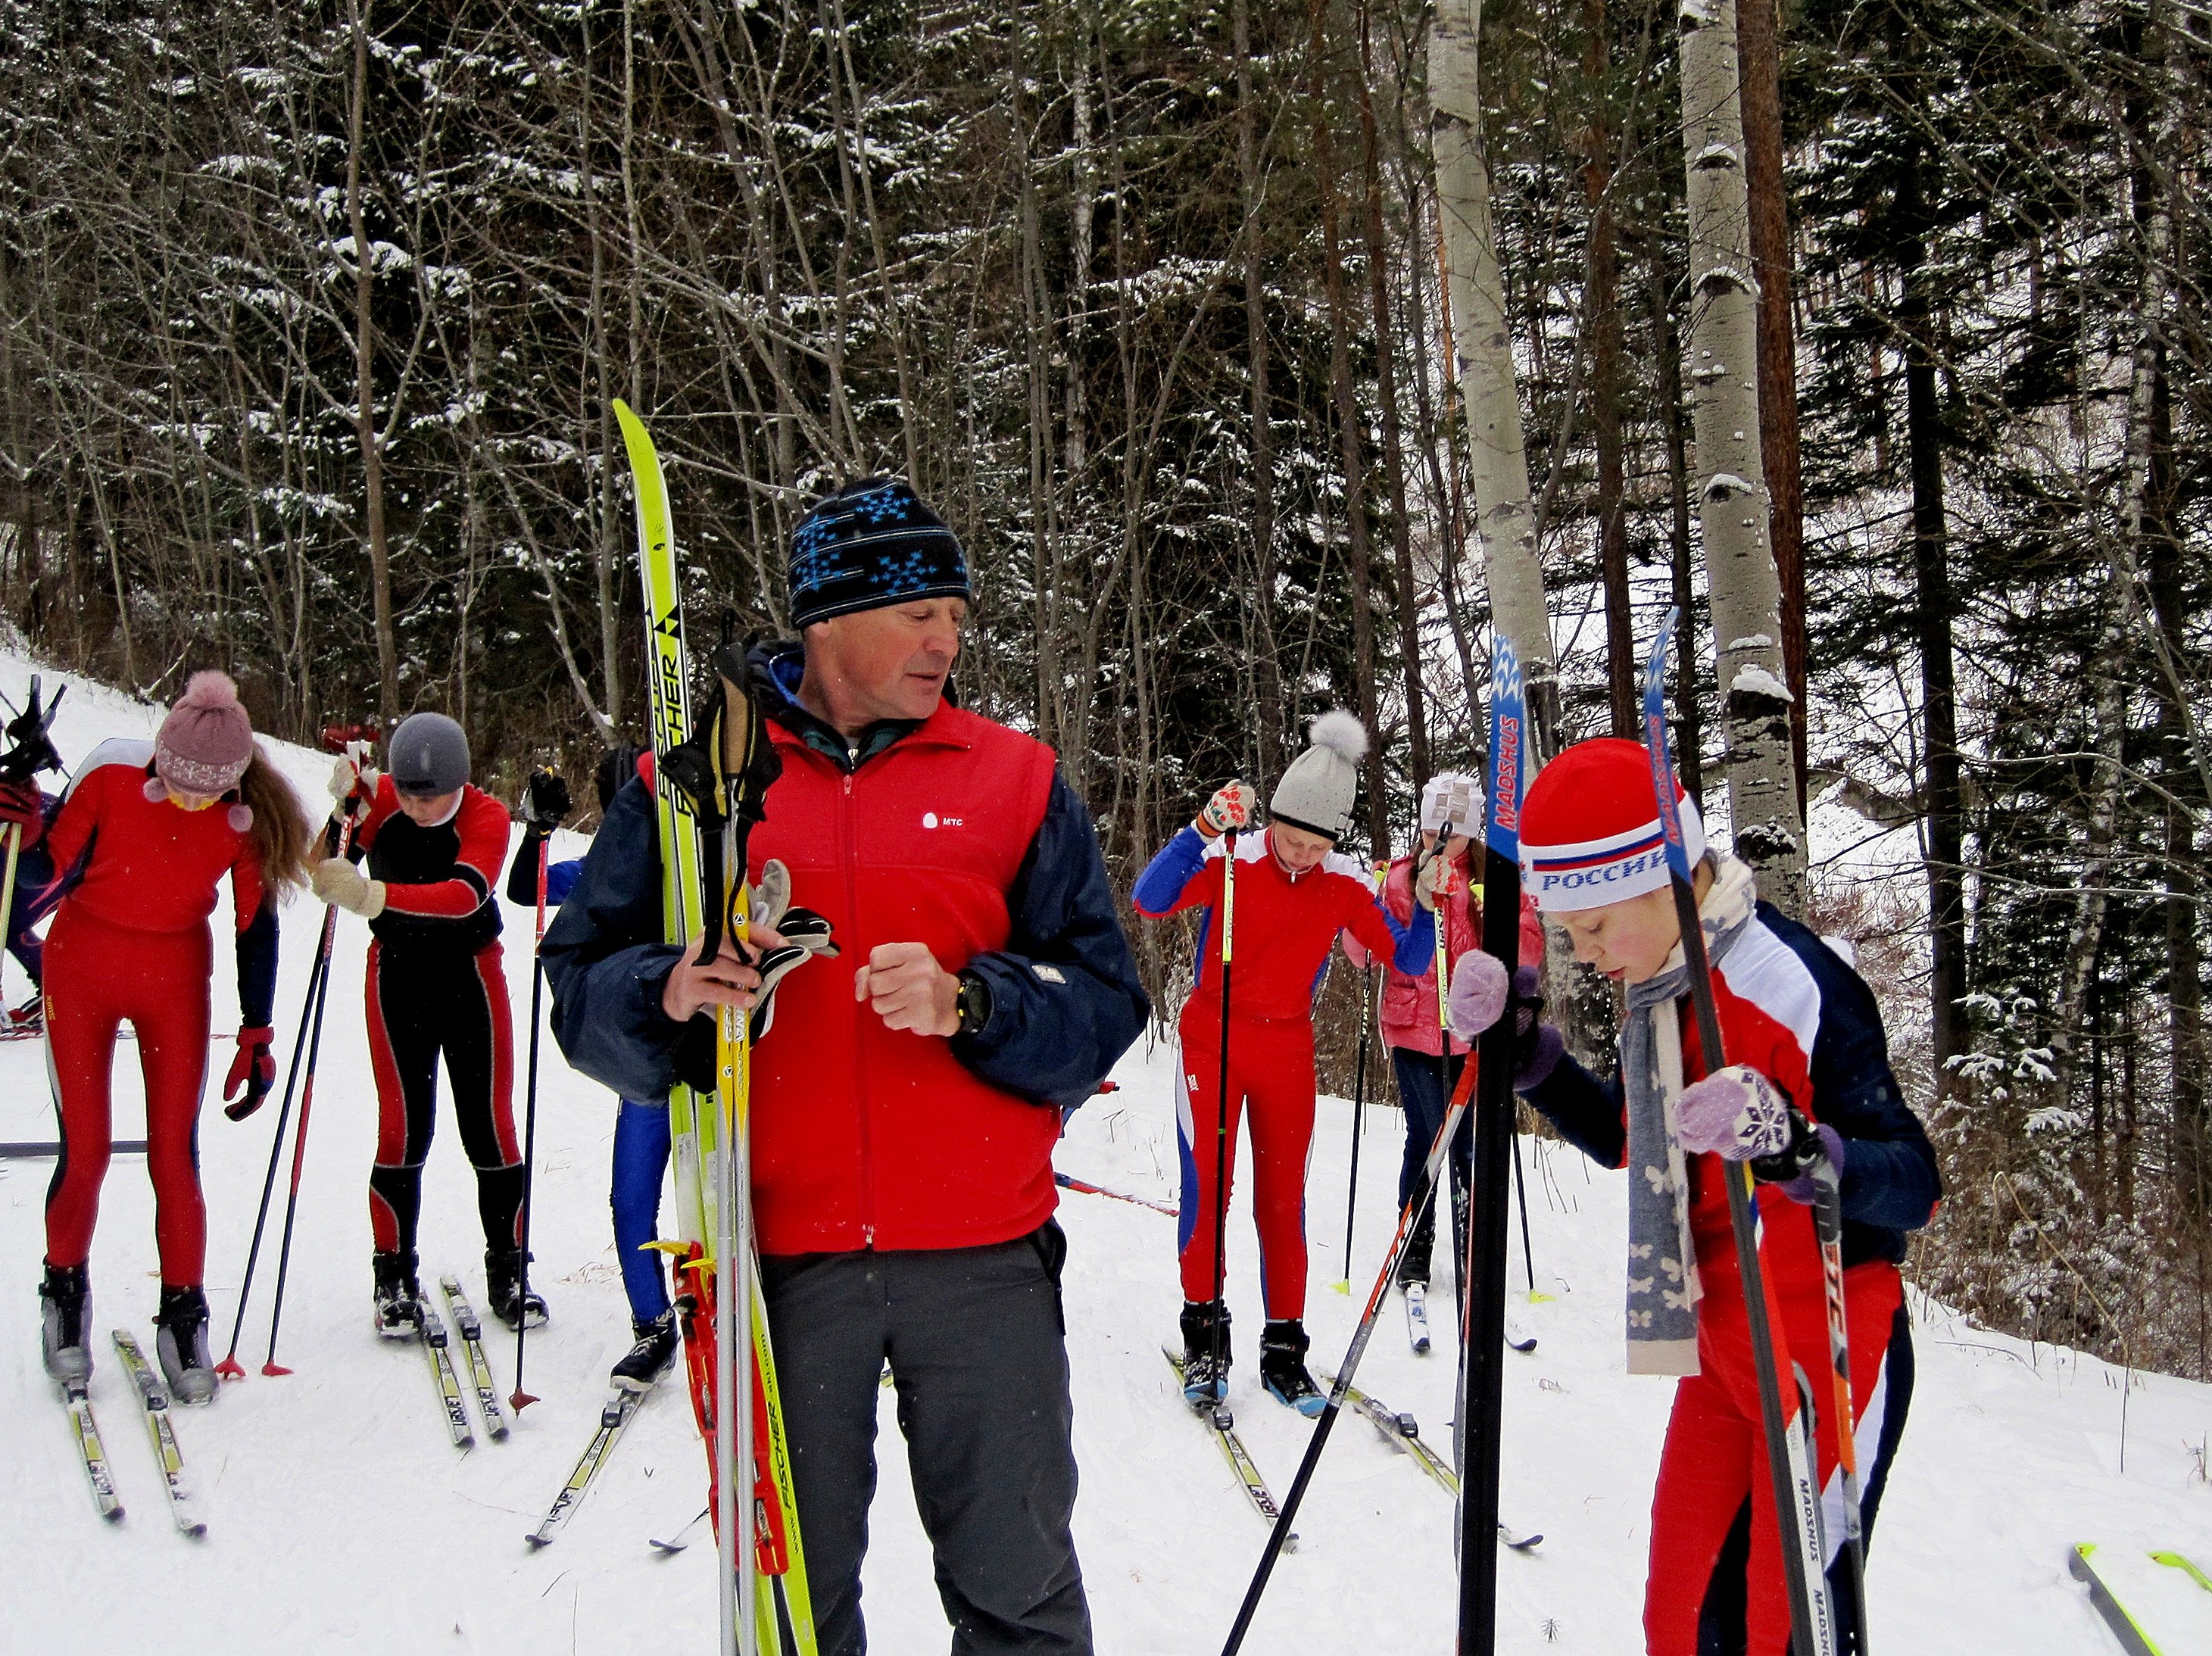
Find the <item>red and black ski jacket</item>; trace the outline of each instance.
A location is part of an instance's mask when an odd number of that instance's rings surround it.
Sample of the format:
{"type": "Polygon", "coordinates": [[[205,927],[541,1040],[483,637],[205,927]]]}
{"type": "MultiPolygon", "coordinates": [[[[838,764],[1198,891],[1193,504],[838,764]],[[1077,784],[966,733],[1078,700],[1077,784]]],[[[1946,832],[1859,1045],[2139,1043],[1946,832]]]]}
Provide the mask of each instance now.
{"type": "Polygon", "coordinates": [[[465,785],[455,813],[443,823],[424,828],[398,810],[398,796],[389,776],[380,776],[368,812],[356,832],[351,855],[357,861],[366,855],[370,876],[386,883],[386,907],[369,925],[375,936],[391,951],[432,950],[457,956],[473,955],[499,937],[502,924],[494,889],[509,839],[511,816],[501,800],[471,785],[465,785]]]}

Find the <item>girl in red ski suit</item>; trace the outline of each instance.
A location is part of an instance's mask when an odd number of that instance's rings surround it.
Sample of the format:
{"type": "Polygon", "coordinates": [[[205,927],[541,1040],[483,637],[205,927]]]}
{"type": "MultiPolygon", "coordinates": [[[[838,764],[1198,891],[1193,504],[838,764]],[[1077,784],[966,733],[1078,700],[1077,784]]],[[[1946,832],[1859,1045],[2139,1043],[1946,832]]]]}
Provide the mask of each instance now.
{"type": "Polygon", "coordinates": [[[72,782],[46,838],[61,894],[45,951],[43,983],[50,1066],[62,1147],[46,1200],[47,1367],[62,1380],[90,1366],[82,1333],[88,1259],[112,1141],[111,1071],[119,1025],[127,1019],[135,1031],[146,1095],[147,1168],[156,1197],[155,1233],[162,1286],[157,1344],[173,1386],[186,1401],[207,1401],[216,1387],[205,1358],[205,1210],[197,1167],[197,1122],[208,1066],[213,946],[208,922],[226,874],[232,886],[240,1028],[225,1091],[234,1120],[255,1110],[273,1081],[271,1010],[277,955],[276,900],[283,885],[303,881],[307,824],[293,792],[259,755],[232,682],[221,673],[198,673],[155,740],[112,740],[95,749],[72,782]]]}
{"type": "MultiPolygon", "coordinates": [[[[1356,860],[1334,852],[1296,872],[1274,847],[1279,824],[1237,841],[1230,1010],[1228,1131],[1232,1167],[1238,1115],[1249,1106],[1252,1138],[1255,1219],[1261,1247],[1263,1299],[1268,1319],[1261,1374],[1279,1399],[1297,1408],[1308,1396],[1302,1321],[1308,1271],[1304,1220],[1306,1169],[1316,1106],[1312,1007],[1333,943],[1343,931],[1411,971],[1434,949],[1432,919],[1425,908],[1406,926],[1385,913],[1356,860]],[[1278,1360],[1277,1347],[1296,1350],[1298,1361],[1278,1360]]],[[[1216,1190],[1217,1127],[1220,1118],[1221,966],[1213,930],[1229,863],[1212,804],[1206,815],[1176,835],[1140,875],[1133,893],[1136,909],[1151,919],[1203,908],[1195,984],[1179,1019],[1178,1145],[1182,1180],[1178,1241],[1187,1345],[1194,1356],[1226,1308],[1215,1301],[1216,1190]]],[[[1244,792],[1235,783],[1216,798],[1244,792]]]]}
{"type": "MultiPolygon", "coordinates": [[[[315,871],[317,894],[368,918],[373,935],[364,984],[368,1031],[379,1101],[379,1137],[368,1186],[380,1331],[396,1338],[414,1331],[421,1181],[435,1123],[437,1067],[442,1056],[463,1148],[476,1172],[489,1298],[495,1313],[513,1326],[522,1274],[522,1207],[526,1168],[512,1114],[512,1028],[495,888],[510,837],[510,813],[499,799],[468,783],[466,739],[442,714],[416,713],[390,738],[389,773],[354,778],[343,761],[331,786],[357,821],[350,858],[367,860],[367,878],[332,858],[315,871]],[[416,774],[425,732],[434,735],[453,772],[416,774]],[[441,803],[428,824],[402,808],[401,793],[441,803]]],[[[532,1295],[532,1323],[544,1310],[532,1295]]]]}
{"type": "MultiPolygon", "coordinates": [[[[1405,1138],[1399,1184],[1400,1207],[1412,1197],[1465,1065],[1471,1061],[1472,1043],[1446,1034],[1442,1024],[1433,949],[1418,975],[1402,971],[1387,957],[1378,1024],[1390,1056],[1405,1117],[1405,1138]]],[[[1449,859],[1449,885],[1436,909],[1449,968],[1481,947],[1482,914],[1480,883],[1469,840],[1456,835],[1461,849],[1449,859]]],[[[1401,1284],[1429,1282],[1437,1204],[1430,1204],[1409,1238],[1397,1277],[1401,1284]]],[[[1392,861],[1382,895],[1385,909],[1400,924],[1410,924],[1418,907],[1413,889],[1415,858],[1410,855],[1392,861]]],[[[1533,901],[1523,895],[1518,935],[1518,964],[1540,969],[1544,961],[1544,935],[1533,901]]],[[[1471,1119],[1463,1122],[1450,1152],[1454,1214],[1462,1214],[1468,1186],[1472,1144],[1471,1119]]],[[[1344,952],[1354,966],[1364,970],[1376,957],[1349,932],[1343,937],[1344,952]]],[[[1424,830],[1424,842],[1433,841],[1434,832],[1424,830]]]]}
{"type": "MultiPolygon", "coordinates": [[[[1840,1171],[1845,1299],[1862,1523],[1868,1540],[1902,1429],[1912,1385],[1912,1352],[1899,1271],[1907,1233],[1925,1224],[1941,1192],[1932,1149],[1892,1073],[1879,1011],[1870,991],[1838,949],[1756,896],[1747,869],[1724,854],[1698,863],[1700,905],[1728,1067],[1714,1073],[1686,997],[1644,749],[1612,737],[1571,747],[1536,778],[1522,810],[1522,850],[1528,889],[1573,937],[1578,957],[1626,986],[1622,1069],[1601,1079],[1563,1054],[1557,1032],[1544,1025],[1522,1038],[1515,1084],[1522,1095],[1601,1165],[1631,1169],[1630,1372],[1680,1374],[1655,1490],[1644,1629],[1652,1656],[1784,1656],[1792,1628],[1745,1304],[1729,1213],[1726,1179],[1743,1145],[1702,1154],[1718,1085],[1789,1112],[1785,1149],[1753,1157],[1763,1257],[1786,1348],[1776,1350],[1785,1398],[1792,1398],[1791,1362],[1813,1378],[1830,1599],[1844,1652],[1860,1648],[1841,1582],[1844,1519],[1821,1261],[1808,1206],[1812,1160],[1822,1155],[1840,1171]],[[1694,1304],[1694,1339],[1662,1350],[1650,1332],[1683,1304],[1668,1288],[1671,1236],[1652,1255],[1638,1252],[1638,1196],[1667,1182],[1666,1157],[1638,1148],[1638,1087],[1629,1080],[1632,1046],[1648,1026],[1657,1046],[1679,1044],[1680,1086],[1668,1102],[1685,1151],[1686,1222],[1703,1297],[1694,1304]],[[1654,943],[1637,967],[1637,927],[1654,943]]],[[[1681,810],[1691,855],[1704,852],[1693,804],[1681,810]]]]}

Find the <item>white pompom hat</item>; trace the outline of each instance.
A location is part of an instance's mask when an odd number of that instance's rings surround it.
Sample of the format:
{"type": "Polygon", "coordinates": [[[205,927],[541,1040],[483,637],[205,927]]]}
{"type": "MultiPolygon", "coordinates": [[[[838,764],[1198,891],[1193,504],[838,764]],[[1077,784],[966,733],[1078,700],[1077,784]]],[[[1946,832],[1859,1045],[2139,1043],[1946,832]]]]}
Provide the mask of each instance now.
{"type": "Polygon", "coordinates": [[[1309,726],[1309,747],[1285,769],[1269,803],[1273,820],[1321,834],[1335,842],[1348,831],[1358,785],[1358,766],[1369,746],[1364,727],[1357,715],[1339,708],[1322,714],[1309,726]]]}

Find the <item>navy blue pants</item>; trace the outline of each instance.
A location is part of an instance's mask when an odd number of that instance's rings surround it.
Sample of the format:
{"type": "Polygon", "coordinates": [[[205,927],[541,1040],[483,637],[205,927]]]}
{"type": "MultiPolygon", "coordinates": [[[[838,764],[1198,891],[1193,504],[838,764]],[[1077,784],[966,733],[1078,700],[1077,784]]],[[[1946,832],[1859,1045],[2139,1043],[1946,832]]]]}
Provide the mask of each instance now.
{"type": "MultiPolygon", "coordinates": [[[[1399,1185],[1401,1210],[1417,1188],[1423,1167],[1443,1124],[1452,1089],[1455,1087],[1466,1059],[1462,1054],[1443,1059],[1412,1049],[1393,1046],[1390,1051],[1405,1119],[1406,1137],[1399,1185]]],[[[1472,1111],[1462,1121],[1449,1155],[1455,1237],[1462,1226],[1471,1171],[1472,1111]]],[[[1400,1267],[1399,1281],[1428,1283],[1433,1244],[1436,1203],[1431,1202],[1414,1228],[1400,1267]]]]}
{"type": "Polygon", "coordinates": [[[670,1301],[659,1252],[647,1246],[656,1240],[662,1186],[671,1153],[671,1130],[668,1107],[621,1100],[613,1143],[611,1198],[615,1242],[623,1283],[634,1323],[652,1321],[668,1312],[670,1301]]]}

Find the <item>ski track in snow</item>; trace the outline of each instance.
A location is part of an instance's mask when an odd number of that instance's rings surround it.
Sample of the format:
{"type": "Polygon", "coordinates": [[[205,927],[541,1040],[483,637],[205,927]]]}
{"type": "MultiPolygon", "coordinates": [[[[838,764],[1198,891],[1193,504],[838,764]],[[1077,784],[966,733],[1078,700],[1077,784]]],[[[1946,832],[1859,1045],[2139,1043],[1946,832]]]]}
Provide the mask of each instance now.
{"type": "MultiPolygon", "coordinates": [[[[587,1438],[627,1328],[605,1204],[612,1099],[566,1069],[547,1036],[540,1082],[535,1272],[553,1320],[528,1343],[529,1408],[506,1443],[452,1450],[421,1349],[371,1335],[366,1186],[376,1119],[362,1019],[364,924],[342,915],[280,1350],[292,1378],[262,1378],[284,1172],[240,1350],[250,1373],[210,1408],[174,1412],[211,1529],[198,1544],[178,1537],[107,1331],[125,1323],[148,1341],[158,1285],[143,1161],[119,1156],[110,1172],[92,1263],[96,1407],[129,1517],[114,1529],[99,1521],[38,1353],[35,1289],[48,1162],[0,1162],[1,1551],[10,1562],[0,1649],[154,1647],[178,1653],[708,1650],[714,1645],[712,1547],[663,1558],[647,1546],[704,1504],[704,1462],[678,1379],[651,1398],[563,1534],[535,1556],[523,1545],[587,1438]]],[[[2203,1558],[2212,1503],[2193,1451],[2212,1427],[2212,1387],[2137,1375],[2120,1472],[2121,1373],[2098,1360],[1990,1333],[1916,1299],[1919,1386],[1871,1553],[1872,1629],[1882,1651],[2097,1652],[2114,1648],[2064,1567],[2071,1542],[2179,1545],[2203,1558]]],[[[1624,1374],[1620,1319],[1625,1187],[1563,1145],[1528,1143],[1540,1304],[1514,1303],[1512,1320],[1541,1344],[1507,1370],[1502,1516],[1547,1538],[1536,1555],[1501,1558],[1500,1650],[1637,1650],[1650,1486],[1672,1388],[1624,1374]]],[[[1060,1211],[1073,1243],[1065,1289],[1083,1483],[1076,1526],[1102,1652],[1179,1655],[1218,1651],[1265,1538],[1219,1455],[1180,1402],[1158,1347],[1175,1332],[1174,1223],[1146,1210],[1066,1192],[1060,1211]]],[[[1278,1652],[1449,1648],[1455,1607],[1451,1502],[1357,1416],[1340,1422],[1252,1632],[1250,1648],[1278,1652]]],[[[1368,1117],[1352,1293],[1338,1295],[1350,1105],[1322,1101],[1310,1191],[1314,1361],[1335,1368],[1390,1233],[1400,1116],[1382,1107],[1368,1117]]],[[[1062,1170],[1135,1194],[1175,1198],[1171,1045],[1141,1042],[1116,1071],[1122,1087],[1077,1113],[1058,1156],[1062,1170]]],[[[879,1656],[916,1656],[949,1645],[886,1392],[865,1605],[879,1656]]],[[[227,1345],[278,1100],[243,1125],[222,1118],[211,1087],[201,1125],[215,1349],[227,1345]]],[[[1311,1429],[1256,1387],[1257,1255],[1241,1199],[1230,1228],[1237,1422],[1279,1497],[1311,1429]]],[[[1358,1378],[1449,1453],[1455,1362],[1441,1249],[1432,1354],[1413,1356],[1394,1301],[1358,1378]]],[[[423,1277],[453,1268],[483,1303],[473,1180],[444,1112],[425,1180],[423,1277]]],[[[73,761],[106,736],[151,734],[153,712],[75,679],[54,734],[73,761]]],[[[0,1140],[52,1137],[40,1048],[0,1046],[0,1140]]],[[[277,1059],[289,1065],[320,909],[301,898],[284,910],[277,1059]]],[[[237,1013],[226,949],[218,949],[211,1083],[228,1068],[237,1013]]],[[[135,1046],[118,1048],[116,1137],[142,1136],[135,1046]]],[[[507,911],[507,966],[519,1023],[527,1015],[529,914],[507,911]]],[[[321,800],[327,760],[293,748],[280,755],[312,808],[321,800]]],[[[494,1326],[489,1345],[501,1392],[514,1385],[513,1337],[494,1326]]],[[[29,667],[3,658],[0,688],[19,701],[29,667]]]]}

